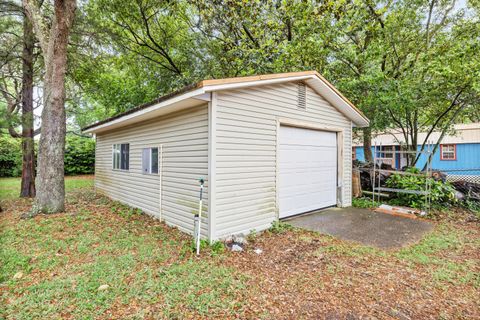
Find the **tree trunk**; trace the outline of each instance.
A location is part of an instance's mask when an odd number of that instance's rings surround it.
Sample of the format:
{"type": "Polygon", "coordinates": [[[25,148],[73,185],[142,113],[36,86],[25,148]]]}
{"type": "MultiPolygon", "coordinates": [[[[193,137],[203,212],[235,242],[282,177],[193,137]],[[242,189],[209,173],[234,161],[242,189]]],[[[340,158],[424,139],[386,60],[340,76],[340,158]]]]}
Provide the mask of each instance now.
{"type": "Polygon", "coordinates": [[[365,128],[363,128],[363,141],[364,157],[366,162],[373,162],[373,157],[371,147],[371,143],[372,135],[370,126],[365,128]]]}
{"type": "Polygon", "coordinates": [[[38,156],[38,167],[36,181],[37,192],[34,205],[31,214],[42,213],[52,213],[64,211],[65,190],[64,177],[64,159],[66,127],[65,96],[65,78],[67,66],[67,50],[69,34],[73,21],[76,4],[76,0],[54,0],[54,12],[51,24],[42,15],[40,9],[35,1],[29,0],[24,0],[23,4],[29,17],[33,24],[35,33],[40,43],[45,63],[44,96],[44,108],[42,114],[42,125],[38,156]]]}
{"type": "Polygon", "coordinates": [[[22,65],[22,176],[20,197],[35,197],[35,162],[34,139],[33,99],[33,87],[34,65],[34,48],[35,42],[32,24],[27,16],[24,16],[23,29],[24,44],[23,42],[22,65]]]}

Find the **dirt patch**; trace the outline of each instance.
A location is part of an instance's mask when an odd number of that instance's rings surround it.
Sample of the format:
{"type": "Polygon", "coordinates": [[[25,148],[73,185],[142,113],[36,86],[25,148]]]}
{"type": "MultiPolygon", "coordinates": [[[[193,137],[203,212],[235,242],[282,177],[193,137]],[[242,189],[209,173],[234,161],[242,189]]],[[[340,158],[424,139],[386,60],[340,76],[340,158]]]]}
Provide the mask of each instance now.
{"type": "MultiPolygon", "coordinates": [[[[474,282],[468,284],[452,283],[439,284],[432,279],[431,265],[413,263],[395,257],[395,252],[388,252],[357,246],[311,232],[297,230],[278,235],[267,233],[258,238],[242,253],[231,254],[225,263],[249,275],[252,295],[248,304],[252,313],[264,313],[267,318],[278,319],[360,319],[373,317],[382,319],[459,318],[472,319],[480,316],[478,303],[474,297],[479,295],[474,282]],[[257,254],[253,252],[253,248],[262,248],[263,254],[257,254]]],[[[479,252],[474,252],[468,247],[456,253],[456,262],[480,260],[479,252]]],[[[469,237],[479,236],[478,229],[473,228],[469,237]]],[[[470,270],[478,275],[480,269],[478,263],[470,270]]]]}

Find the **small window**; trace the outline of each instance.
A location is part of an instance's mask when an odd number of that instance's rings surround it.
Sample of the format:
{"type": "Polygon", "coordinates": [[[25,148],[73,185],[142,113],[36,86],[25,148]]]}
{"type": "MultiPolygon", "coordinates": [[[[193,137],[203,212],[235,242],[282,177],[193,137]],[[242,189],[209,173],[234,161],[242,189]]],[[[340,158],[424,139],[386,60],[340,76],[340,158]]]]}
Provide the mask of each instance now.
{"type": "Polygon", "coordinates": [[[114,144],[113,147],[113,169],[125,170],[129,170],[129,145],[128,143],[126,144],[114,144]]]}
{"type": "Polygon", "coordinates": [[[142,158],[142,167],[143,173],[152,174],[158,174],[158,155],[159,155],[157,146],[156,148],[145,148],[143,149],[142,158]]]}
{"type": "Polygon", "coordinates": [[[393,146],[384,146],[383,149],[383,151],[387,151],[383,153],[383,157],[386,158],[393,158],[393,152],[394,154],[393,146]]]}
{"type": "Polygon", "coordinates": [[[441,158],[441,160],[456,160],[456,145],[452,144],[448,145],[445,144],[440,146],[441,158]]]}

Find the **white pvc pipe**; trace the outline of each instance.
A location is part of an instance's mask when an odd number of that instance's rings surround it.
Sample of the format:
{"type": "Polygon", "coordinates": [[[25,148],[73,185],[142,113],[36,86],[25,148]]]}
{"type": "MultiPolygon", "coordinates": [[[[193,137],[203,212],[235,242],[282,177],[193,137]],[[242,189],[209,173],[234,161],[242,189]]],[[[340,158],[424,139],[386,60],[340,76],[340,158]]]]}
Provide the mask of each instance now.
{"type": "Polygon", "coordinates": [[[200,246],[201,230],[201,226],[202,210],[202,206],[203,198],[202,200],[203,188],[203,182],[201,182],[200,189],[200,195],[199,208],[198,213],[199,211],[198,218],[198,226],[196,244],[196,254],[199,255],[200,251],[200,246]]]}

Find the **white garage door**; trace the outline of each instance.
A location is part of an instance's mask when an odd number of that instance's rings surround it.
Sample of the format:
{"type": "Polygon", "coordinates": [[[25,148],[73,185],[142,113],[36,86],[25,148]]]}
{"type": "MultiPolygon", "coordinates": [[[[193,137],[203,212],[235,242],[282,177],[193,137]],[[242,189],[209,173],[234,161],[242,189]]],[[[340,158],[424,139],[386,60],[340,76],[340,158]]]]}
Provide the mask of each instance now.
{"type": "Polygon", "coordinates": [[[298,128],[281,126],[279,138],[279,216],[282,218],[330,206],[336,205],[337,163],[337,150],[336,133],[298,128]]]}

